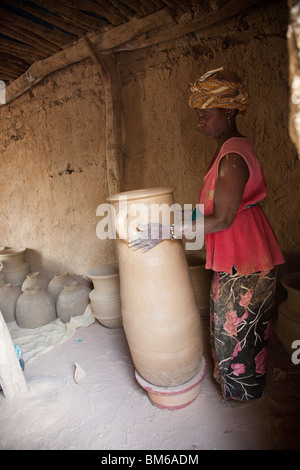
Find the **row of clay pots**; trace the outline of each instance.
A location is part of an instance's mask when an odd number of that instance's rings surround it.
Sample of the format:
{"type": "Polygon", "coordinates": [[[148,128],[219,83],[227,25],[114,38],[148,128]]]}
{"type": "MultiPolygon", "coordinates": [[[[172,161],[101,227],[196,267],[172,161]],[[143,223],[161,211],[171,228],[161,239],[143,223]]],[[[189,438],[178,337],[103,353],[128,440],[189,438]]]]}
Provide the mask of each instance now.
{"type": "Polygon", "coordinates": [[[57,318],[66,323],[74,316],[82,315],[89,303],[89,294],[91,290],[88,286],[78,282],[66,272],[56,274],[51,281],[36,271],[35,273],[28,274],[22,285],[22,290],[18,287],[7,284],[0,285],[0,309],[6,322],[16,321],[19,327],[24,328],[35,328],[49,323],[57,318]]]}

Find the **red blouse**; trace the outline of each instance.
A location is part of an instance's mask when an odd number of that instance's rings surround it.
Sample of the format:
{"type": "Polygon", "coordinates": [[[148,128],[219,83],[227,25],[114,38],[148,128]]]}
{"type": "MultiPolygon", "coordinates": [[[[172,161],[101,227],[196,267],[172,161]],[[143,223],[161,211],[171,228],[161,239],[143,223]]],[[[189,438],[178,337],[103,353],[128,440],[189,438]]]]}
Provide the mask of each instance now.
{"type": "Polygon", "coordinates": [[[246,184],[239,209],[232,225],[228,229],[204,235],[207,255],[206,268],[216,271],[222,271],[232,274],[233,265],[236,269],[238,274],[244,275],[260,271],[267,271],[280,264],[285,262],[276,238],[260,205],[249,206],[258,202],[265,198],[267,192],[265,179],[251,141],[247,138],[230,138],[223,144],[215,161],[206,174],[199,195],[199,204],[204,204],[204,215],[210,215],[214,213],[214,196],[218,175],[218,171],[220,160],[229,153],[236,153],[243,157],[249,169],[249,178],[246,184]]]}

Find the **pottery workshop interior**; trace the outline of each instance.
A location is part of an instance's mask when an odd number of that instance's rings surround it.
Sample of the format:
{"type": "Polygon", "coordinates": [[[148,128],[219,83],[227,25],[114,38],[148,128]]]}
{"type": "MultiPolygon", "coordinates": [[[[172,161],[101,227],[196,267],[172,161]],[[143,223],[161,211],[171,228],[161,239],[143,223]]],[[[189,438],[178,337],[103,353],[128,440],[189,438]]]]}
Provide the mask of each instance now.
{"type": "MultiPolygon", "coordinates": [[[[0,264],[0,304],[4,306],[9,295],[11,311],[0,325],[0,449],[190,450],[215,449],[298,449],[300,444],[300,354],[293,356],[293,340],[300,349],[300,128],[299,124],[300,102],[300,2],[293,0],[4,0],[0,6],[0,264]],[[145,273],[137,263],[150,253],[127,258],[132,249],[114,237],[99,237],[99,225],[105,213],[98,208],[115,201],[118,193],[161,196],[160,202],[196,205],[206,170],[215,149],[215,142],[199,132],[195,111],[189,106],[190,84],[207,71],[223,67],[238,75],[249,94],[248,111],[237,116],[238,131],[252,140],[267,184],[267,196],[260,204],[272,227],[286,262],[278,267],[275,301],[273,305],[267,392],[263,399],[244,405],[231,405],[223,400],[212,379],[213,369],[209,345],[209,296],[212,271],[204,269],[205,245],[190,254],[178,240],[163,242],[152,250],[162,268],[158,272],[145,273]],[[169,331],[182,316],[193,324],[188,341],[192,356],[178,360],[176,380],[166,383],[164,373],[145,372],[137,342],[148,345],[149,332],[132,321],[124,333],[122,317],[128,310],[145,311],[154,320],[165,307],[169,331]],[[92,301],[99,277],[109,278],[115,284],[100,284],[105,300],[117,297],[121,284],[120,317],[108,319],[111,307],[107,302],[102,323],[93,310],[92,301]],[[45,296],[41,303],[30,308],[30,320],[20,299],[37,294],[45,296]],[[160,388],[189,383],[187,387],[164,401],[160,388]],[[64,275],[66,287],[54,294],[56,280],[64,275]],[[194,267],[200,265],[202,275],[192,281],[194,267]],[[38,286],[25,295],[24,281],[38,286]],[[24,362],[18,361],[13,344],[18,344],[24,362]],[[203,344],[198,344],[197,328],[202,328],[203,344]],[[179,254],[165,248],[181,244],[179,254]],[[155,287],[144,284],[161,275],[155,287]],[[7,283],[20,291],[8,295],[7,283]],[[35,351],[34,335],[41,330],[35,351]],[[149,387],[154,374],[156,383],[150,391],[149,387]],[[74,301],[71,290],[79,294],[74,301]],[[147,301],[147,287],[152,297],[147,301]]],[[[186,335],[183,324],[180,339],[186,335]]]]}

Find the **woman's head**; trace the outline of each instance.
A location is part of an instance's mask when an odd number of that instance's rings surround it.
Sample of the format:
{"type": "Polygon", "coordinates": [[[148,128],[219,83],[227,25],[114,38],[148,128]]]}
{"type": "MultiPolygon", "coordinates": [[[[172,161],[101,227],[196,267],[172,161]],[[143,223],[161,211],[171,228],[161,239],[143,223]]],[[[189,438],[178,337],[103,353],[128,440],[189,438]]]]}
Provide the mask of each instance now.
{"type": "Polygon", "coordinates": [[[197,125],[203,134],[209,137],[216,138],[233,135],[237,132],[236,128],[235,119],[237,113],[246,109],[249,103],[248,94],[241,84],[237,76],[222,67],[208,72],[190,86],[192,93],[189,100],[190,106],[196,110],[198,120],[197,125]]]}
{"type": "Polygon", "coordinates": [[[212,109],[216,108],[233,109],[240,111],[245,111],[249,103],[248,94],[241,84],[237,76],[231,72],[221,67],[221,68],[210,71],[205,74],[199,79],[189,86],[193,94],[189,98],[189,103],[192,108],[201,109],[212,109]]]}

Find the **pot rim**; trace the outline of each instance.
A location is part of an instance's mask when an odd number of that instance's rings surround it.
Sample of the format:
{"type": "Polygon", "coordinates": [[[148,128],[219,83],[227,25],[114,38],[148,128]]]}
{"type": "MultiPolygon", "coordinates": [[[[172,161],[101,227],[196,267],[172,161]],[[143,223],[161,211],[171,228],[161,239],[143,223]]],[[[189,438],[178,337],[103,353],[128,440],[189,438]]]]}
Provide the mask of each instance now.
{"type": "Polygon", "coordinates": [[[119,269],[117,264],[101,264],[90,269],[86,274],[90,279],[106,279],[115,277],[119,276],[119,269]],[[105,268],[111,268],[117,271],[110,274],[96,274],[95,271],[103,267],[103,270],[105,270],[105,268]]]}
{"type": "Polygon", "coordinates": [[[22,253],[26,251],[26,248],[20,247],[6,247],[0,250],[0,255],[16,255],[22,253]]]}
{"type": "Polygon", "coordinates": [[[171,187],[156,187],[152,188],[148,188],[144,189],[132,190],[115,194],[108,197],[107,201],[113,202],[117,201],[121,198],[125,197],[129,200],[135,199],[139,199],[149,197],[171,193],[172,193],[176,190],[175,189],[171,187]]]}

